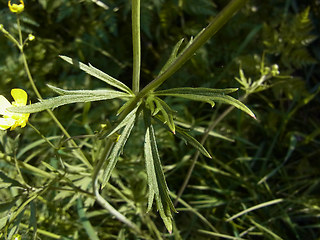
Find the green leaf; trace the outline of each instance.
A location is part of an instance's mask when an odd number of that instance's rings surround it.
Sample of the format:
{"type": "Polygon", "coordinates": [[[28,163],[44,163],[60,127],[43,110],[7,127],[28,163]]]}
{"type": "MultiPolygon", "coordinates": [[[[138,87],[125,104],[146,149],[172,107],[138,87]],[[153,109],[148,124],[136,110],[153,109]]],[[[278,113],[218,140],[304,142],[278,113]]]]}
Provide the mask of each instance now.
{"type": "MultiPolygon", "coordinates": [[[[183,121],[174,120],[175,124],[181,126],[182,128],[186,128],[185,132],[194,131],[203,134],[207,131],[207,129],[203,127],[199,126],[194,126],[191,124],[187,123],[183,121]]],[[[211,130],[208,134],[213,137],[219,138],[227,141],[234,142],[234,139],[231,138],[223,135],[215,131],[211,130]]]]}
{"type": "Polygon", "coordinates": [[[136,114],[132,114],[128,120],[126,125],[121,134],[118,140],[113,147],[109,157],[109,160],[107,161],[107,165],[104,171],[103,176],[102,186],[104,187],[107,183],[108,182],[112,172],[118,160],[118,158],[130,135],[132,129],[134,125],[136,116],[134,115],[136,114]]]}
{"type": "Polygon", "coordinates": [[[52,90],[60,95],[106,95],[110,93],[112,94],[114,93],[118,93],[124,96],[131,97],[133,96],[125,93],[111,89],[107,89],[89,90],[67,90],[63,89],[47,84],[48,87],[52,90]]]}
{"type": "Polygon", "coordinates": [[[17,113],[33,113],[43,111],[43,110],[55,108],[64,105],[74,103],[81,103],[95,101],[107,100],[117,98],[124,98],[128,97],[128,94],[121,92],[113,90],[78,90],[78,94],[64,95],[43,100],[37,103],[29,105],[16,107],[17,106],[7,108],[7,110],[17,113]]]}
{"type": "MultiPolygon", "coordinates": [[[[117,112],[117,116],[121,114],[121,112],[125,110],[135,99],[133,96],[132,98],[131,98],[127,101],[119,108],[117,112]]],[[[141,104],[139,103],[138,103],[139,105],[141,104]]]]}
{"type": "Polygon", "coordinates": [[[114,78],[100,70],[96,68],[89,64],[90,65],[87,65],[69,57],[60,55],[61,58],[67,62],[75,66],[84,71],[90,75],[95,77],[105,82],[110,85],[119,89],[131,95],[134,95],[130,88],[118,80],[114,78]]]}
{"type": "MultiPolygon", "coordinates": [[[[176,127],[176,133],[175,135],[186,142],[193,146],[195,148],[201,153],[205,156],[209,158],[213,158],[212,157],[209,153],[204,147],[201,143],[200,143],[194,138],[187,133],[187,131],[177,126],[176,127]]],[[[159,116],[158,118],[158,115],[155,119],[157,122],[161,124],[161,126],[166,127],[168,126],[166,126],[161,123],[163,123],[163,119],[159,116]]],[[[168,128],[166,129],[170,130],[168,128]]]]}
{"type": "Polygon", "coordinates": [[[144,119],[146,128],[144,148],[147,175],[148,179],[149,192],[148,199],[148,210],[150,210],[152,206],[152,202],[155,195],[155,198],[160,215],[167,229],[171,234],[172,230],[172,211],[176,212],[172,202],[169,195],[169,191],[162,168],[160,159],[157,147],[156,140],[153,127],[151,123],[151,115],[149,110],[145,108],[144,115],[144,119]]]}
{"type": "Polygon", "coordinates": [[[164,101],[159,98],[155,97],[154,99],[153,97],[153,101],[156,107],[155,111],[154,111],[153,115],[158,114],[156,113],[161,112],[164,119],[164,123],[168,126],[171,131],[175,134],[175,125],[173,119],[173,115],[172,113],[174,112],[164,101]]]}
{"type": "MultiPolygon", "coordinates": [[[[160,75],[165,72],[176,59],[185,52],[192,43],[194,40],[194,38],[192,36],[191,39],[189,41],[180,53],[178,53],[181,45],[183,43],[184,39],[181,39],[174,47],[169,58],[165,64],[160,71],[158,75],[160,75]]],[[[200,31],[198,35],[203,32],[203,31],[204,30],[200,31]]]]}
{"type": "Polygon", "coordinates": [[[101,139],[102,138],[106,137],[106,138],[110,136],[128,124],[129,124],[132,118],[136,114],[138,107],[137,107],[131,111],[118,125],[117,123],[117,127],[104,130],[104,129],[100,132],[98,137],[101,139]]]}
{"type": "Polygon", "coordinates": [[[174,47],[171,54],[169,58],[165,64],[160,71],[159,74],[160,75],[167,70],[167,69],[176,58],[180,47],[182,43],[184,40],[185,39],[181,39],[174,47]]]}
{"type": "Polygon", "coordinates": [[[236,88],[222,89],[197,88],[173,88],[171,89],[154,92],[155,96],[170,96],[179,97],[196,101],[200,101],[210,103],[213,107],[215,102],[224,103],[232,105],[237,108],[245,112],[251,116],[251,117],[256,118],[253,112],[246,106],[243,103],[236,99],[230,96],[224,94],[227,94],[233,92],[237,90],[236,88]]]}
{"type": "Polygon", "coordinates": [[[184,87],[182,88],[173,88],[165,90],[160,90],[155,92],[154,94],[158,96],[163,95],[161,96],[166,96],[169,94],[178,94],[197,95],[206,96],[211,97],[209,96],[214,96],[217,94],[229,94],[234,92],[238,90],[238,88],[231,88],[221,89],[201,88],[184,87]]]}
{"type": "Polygon", "coordinates": [[[148,109],[149,108],[153,117],[154,116],[161,110],[158,107],[157,109],[154,101],[154,95],[149,95],[146,99],[145,103],[148,109]]]}

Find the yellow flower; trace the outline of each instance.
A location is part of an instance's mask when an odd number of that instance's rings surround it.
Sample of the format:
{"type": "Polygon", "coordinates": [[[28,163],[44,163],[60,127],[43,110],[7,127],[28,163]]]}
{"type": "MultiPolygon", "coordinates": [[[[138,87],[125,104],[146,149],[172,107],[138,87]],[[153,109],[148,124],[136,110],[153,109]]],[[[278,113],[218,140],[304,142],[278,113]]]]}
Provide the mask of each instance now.
{"type": "Polygon", "coordinates": [[[15,240],[21,240],[21,235],[17,234],[16,234],[14,235],[13,235],[12,239],[15,240]]]}
{"type": "Polygon", "coordinates": [[[29,113],[25,114],[22,114],[10,112],[6,110],[8,107],[21,106],[25,106],[27,102],[27,98],[28,98],[27,94],[24,90],[15,88],[17,89],[11,89],[11,94],[13,98],[15,101],[11,104],[4,96],[0,95],[0,115],[4,116],[0,118],[0,130],[5,130],[9,128],[13,131],[16,127],[21,126],[21,128],[25,127],[28,120],[30,114],[29,113]]]}
{"type": "Polygon", "coordinates": [[[36,38],[35,37],[33,34],[29,34],[28,36],[28,40],[31,41],[32,41],[36,38]]]}
{"type": "Polygon", "coordinates": [[[20,13],[24,10],[24,4],[23,0],[20,0],[20,4],[12,4],[11,6],[11,1],[8,2],[8,6],[11,12],[19,14],[20,13]]]}

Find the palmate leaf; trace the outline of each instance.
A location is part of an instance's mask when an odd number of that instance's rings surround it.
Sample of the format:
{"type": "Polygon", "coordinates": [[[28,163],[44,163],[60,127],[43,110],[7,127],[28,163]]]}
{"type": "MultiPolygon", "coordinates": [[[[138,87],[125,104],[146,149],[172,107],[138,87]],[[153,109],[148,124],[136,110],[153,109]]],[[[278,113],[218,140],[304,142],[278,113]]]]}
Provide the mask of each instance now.
{"type": "MultiPolygon", "coordinates": [[[[95,101],[107,100],[117,98],[126,98],[131,96],[126,93],[121,92],[113,90],[73,90],[71,95],[64,95],[43,100],[39,102],[32,104],[24,106],[16,106],[7,108],[7,110],[17,113],[33,113],[43,111],[43,110],[55,108],[64,105],[74,103],[81,103],[95,101]]],[[[65,89],[64,91],[68,92],[65,89]]]]}
{"type": "Polygon", "coordinates": [[[232,105],[237,108],[245,112],[251,116],[251,117],[256,118],[253,112],[246,106],[238,100],[230,96],[226,95],[233,92],[237,90],[236,88],[221,89],[199,88],[194,88],[187,87],[183,88],[175,88],[164,90],[154,92],[154,95],[159,96],[170,96],[179,97],[196,101],[206,102],[214,106],[215,102],[224,103],[232,105]]]}
{"type": "Polygon", "coordinates": [[[90,65],[87,65],[69,57],[65,56],[60,56],[62,59],[71,64],[75,66],[84,71],[90,75],[95,77],[105,82],[110,85],[119,89],[131,95],[134,95],[130,88],[118,80],[114,78],[100,70],[96,68],[89,64],[90,65]]]}
{"type": "Polygon", "coordinates": [[[158,151],[153,127],[151,123],[151,115],[149,110],[145,108],[144,114],[144,118],[146,130],[145,137],[144,149],[148,182],[149,189],[148,198],[148,211],[151,209],[154,198],[155,197],[157,208],[164,223],[169,233],[173,232],[172,231],[172,212],[176,212],[172,202],[169,195],[169,191],[162,168],[158,151]]]}

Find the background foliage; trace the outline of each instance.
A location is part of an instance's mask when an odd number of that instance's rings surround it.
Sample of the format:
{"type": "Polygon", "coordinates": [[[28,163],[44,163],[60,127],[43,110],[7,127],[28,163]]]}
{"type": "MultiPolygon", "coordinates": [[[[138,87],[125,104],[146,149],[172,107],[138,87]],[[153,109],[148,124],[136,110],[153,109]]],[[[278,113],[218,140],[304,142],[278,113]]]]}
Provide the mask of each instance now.
{"type": "MultiPolygon", "coordinates": [[[[113,206],[137,224],[151,239],[320,239],[319,211],[319,137],[320,132],[319,85],[319,22],[320,6],[318,1],[275,0],[271,1],[251,1],[177,73],[162,88],[187,86],[220,88],[231,87],[242,87],[236,98],[245,94],[244,84],[239,83],[239,67],[244,72],[243,79],[255,81],[274,64],[278,64],[280,75],[268,79],[252,94],[246,99],[246,103],[257,115],[258,121],[253,120],[236,109],[216,124],[214,131],[223,135],[226,139],[210,136],[204,144],[214,159],[200,157],[192,173],[190,181],[177,206],[178,214],[174,215],[175,224],[173,234],[167,233],[156,211],[147,213],[147,183],[143,157],[143,125],[134,131],[112,176],[104,195],[113,206]],[[249,212],[230,220],[232,216],[246,209],[249,212]],[[267,205],[256,210],[249,209],[263,203],[267,205]],[[274,205],[268,201],[279,200],[274,205]]],[[[91,179],[88,170],[78,165],[58,128],[54,125],[46,112],[31,115],[30,122],[37,127],[44,136],[49,137],[62,147],[56,151],[49,148],[30,127],[11,132],[0,132],[0,178],[0,208],[1,212],[0,225],[4,237],[19,233],[23,239],[110,239],[134,239],[138,237],[98,205],[94,204],[87,189],[91,179]],[[46,178],[37,174],[23,163],[44,171],[58,173],[58,179],[46,178]],[[7,214],[19,216],[12,222],[7,221],[7,214]],[[36,189],[34,196],[27,191],[28,187],[36,189]],[[89,231],[88,220],[95,230],[95,234],[89,231]],[[72,181],[68,183],[63,177],[66,173],[72,181]]],[[[37,37],[25,50],[31,70],[43,96],[49,97],[55,95],[45,84],[49,84],[66,89],[95,89],[105,87],[102,83],[59,59],[57,55],[65,55],[93,65],[130,86],[132,69],[131,34],[131,1],[51,0],[28,0],[21,20],[24,34],[32,33],[37,37]]],[[[182,38],[188,39],[198,33],[225,6],[225,1],[197,0],[143,0],[141,4],[142,48],[142,84],[146,85],[159,71],[168,58],[173,46],[182,38]]],[[[119,99],[105,102],[69,105],[53,110],[58,118],[88,156],[96,159],[103,147],[91,135],[100,130],[100,124],[114,119],[118,108],[122,103],[119,99]]],[[[168,184],[174,199],[185,178],[196,151],[161,128],[155,130],[158,137],[158,145],[168,184]]],[[[10,88],[20,87],[27,90],[32,102],[38,101],[31,91],[18,50],[5,38],[0,36],[0,94],[9,97],[10,88]]],[[[179,99],[167,98],[167,102],[177,111],[176,120],[193,129],[191,133],[200,140],[206,128],[226,111],[226,106],[220,105],[213,109],[207,104],[179,99]]],[[[12,33],[16,33],[15,17],[9,12],[6,1],[1,1],[0,23],[12,33]]]]}

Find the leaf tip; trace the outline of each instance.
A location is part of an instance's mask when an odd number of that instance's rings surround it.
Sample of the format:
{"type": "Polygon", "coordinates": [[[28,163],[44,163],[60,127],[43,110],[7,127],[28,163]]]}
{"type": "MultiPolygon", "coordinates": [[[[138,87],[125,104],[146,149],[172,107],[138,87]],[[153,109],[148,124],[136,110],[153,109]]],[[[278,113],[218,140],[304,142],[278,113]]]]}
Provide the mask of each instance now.
{"type": "Polygon", "coordinates": [[[256,120],[257,120],[257,119],[254,113],[251,113],[250,116],[256,120]]]}

